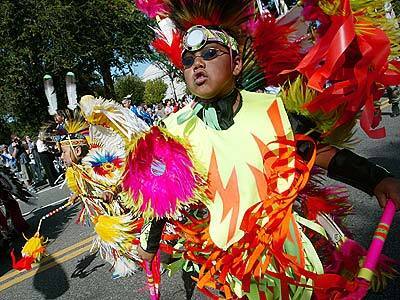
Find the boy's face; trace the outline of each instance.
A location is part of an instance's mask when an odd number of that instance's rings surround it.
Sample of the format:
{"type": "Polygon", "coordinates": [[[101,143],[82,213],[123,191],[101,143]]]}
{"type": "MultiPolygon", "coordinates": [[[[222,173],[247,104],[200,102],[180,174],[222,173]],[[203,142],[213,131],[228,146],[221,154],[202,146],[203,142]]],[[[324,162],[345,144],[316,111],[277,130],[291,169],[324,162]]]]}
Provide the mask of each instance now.
{"type": "Polygon", "coordinates": [[[61,148],[62,151],[61,158],[64,163],[67,167],[69,167],[75,163],[75,164],[78,163],[80,154],[82,152],[80,147],[78,146],[73,149],[71,146],[67,145],[62,145],[61,148]]]}
{"type": "Polygon", "coordinates": [[[205,100],[221,97],[229,93],[235,87],[235,76],[240,74],[242,67],[242,62],[239,54],[231,60],[229,49],[217,43],[208,43],[201,50],[194,52],[185,52],[182,56],[194,56],[194,64],[184,69],[184,76],[188,89],[195,95],[205,100]],[[215,58],[208,60],[201,57],[210,49],[214,49],[218,52],[215,58]]]}

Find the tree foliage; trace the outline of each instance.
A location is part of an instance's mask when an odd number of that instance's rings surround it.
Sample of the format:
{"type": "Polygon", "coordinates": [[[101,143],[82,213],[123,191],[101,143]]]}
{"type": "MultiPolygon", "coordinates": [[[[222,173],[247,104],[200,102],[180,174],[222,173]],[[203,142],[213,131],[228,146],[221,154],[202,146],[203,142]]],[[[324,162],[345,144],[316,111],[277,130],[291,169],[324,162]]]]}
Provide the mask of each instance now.
{"type": "Polygon", "coordinates": [[[150,80],[146,81],[145,85],[144,102],[147,104],[152,104],[159,103],[165,96],[166,91],[168,87],[166,83],[164,83],[162,79],[153,79],[155,80],[150,80]]]}
{"type": "Polygon", "coordinates": [[[392,1],[392,6],[396,16],[398,19],[400,16],[400,3],[397,1],[392,1]]]}
{"type": "Polygon", "coordinates": [[[60,108],[66,108],[65,75],[68,71],[74,72],[77,78],[78,97],[87,94],[96,94],[111,98],[115,98],[112,70],[125,69],[127,65],[144,60],[148,57],[149,50],[148,46],[152,33],[148,26],[149,21],[136,10],[131,0],[95,0],[91,1],[75,0],[68,1],[24,0],[1,0],[0,7],[0,123],[11,130],[21,133],[29,129],[33,131],[49,118],[47,111],[47,102],[43,88],[43,75],[48,74],[52,75],[57,94],[60,108]]]}
{"type": "Polygon", "coordinates": [[[132,75],[127,75],[129,76],[124,76],[117,79],[115,85],[115,90],[117,98],[115,99],[120,100],[126,96],[131,95],[132,104],[139,104],[143,102],[145,89],[145,84],[138,76],[132,75]]]}

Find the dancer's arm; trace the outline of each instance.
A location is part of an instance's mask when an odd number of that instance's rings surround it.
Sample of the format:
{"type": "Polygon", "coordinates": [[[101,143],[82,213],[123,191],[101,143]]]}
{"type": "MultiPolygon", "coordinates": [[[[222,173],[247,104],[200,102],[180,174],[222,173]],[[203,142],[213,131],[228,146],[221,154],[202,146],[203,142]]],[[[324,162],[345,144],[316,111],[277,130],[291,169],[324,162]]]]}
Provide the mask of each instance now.
{"type": "Polygon", "coordinates": [[[384,207],[388,198],[393,199],[397,208],[400,208],[400,179],[394,178],[392,174],[382,167],[373,163],[364,157],[360,156],[349,150],[345,149],[338,149],[331,146],[325,145],[318,147],[316,161],[316,165],[326,169],[330,178],[346,183],[371,195],[375,195],[381,207],[384,207]]]}
{"type": "Polygon", "coordinates": [[[138,248],[138,255],[143,259],[149,261],[153,259],[158,250],[160,243],[161,238],[165,223],[166,223],[166,219],[154,219],[149,222],[143,225],[142,230],[140,236],[140,244],[138,248]]]}
{"type": "MultiPolygon", "coordinates": [[[[392,198],[399,210],[400,207],[400,180],[393,177],[392,174],[382,167],[373,163],[367,159],[358,155],[351,151],[346,149],[341,149],[328,145],[320,143],[320,133],[311,130],[316,125],[306,117],[289,112],[288,116],[294,132],[298,134],[306,134],[311,131],[311,136],[317,145],[316,165],[328,171],[328,177],[350,185],[371,195],[375,195],[381,207],[384,207],[388,198],[392,198]]],[[[297,144],[297,153],[305,160],[309,160],[314,147],[312,143],[300,141],[297,144]]]]}

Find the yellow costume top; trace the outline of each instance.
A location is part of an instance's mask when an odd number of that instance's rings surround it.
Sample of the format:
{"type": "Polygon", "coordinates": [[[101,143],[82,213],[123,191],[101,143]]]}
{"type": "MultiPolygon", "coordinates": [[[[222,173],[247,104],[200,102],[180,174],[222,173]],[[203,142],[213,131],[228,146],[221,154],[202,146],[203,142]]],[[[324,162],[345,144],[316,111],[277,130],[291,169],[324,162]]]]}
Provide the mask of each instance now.
{"type": "MultiPolygon", "coordinates": [[[[218,247],[225,249],[241,238],[244,233],[240,228],[241,222],[247,209],[261,200],[265,196],[257,181],[263,172],[264,166],[264,161],[262,156],[263,148],[276,141],[278,136],[293,140],[293,133],[282,103],[280,99],[274,95],[260,94],[242,91],[243,104],[234,119],[235,124],[226,130],[216,130],[209,127],[196,115],[180,125],[177,122],[177,116],[183,112],[191,109],[190,104],[182,110],[168,117],[164,122],[169,132],[177,136],[183,137],[188,140],[192,147],[195,157],[207,168],[208,178],[208,195],[211,201],[206,204],[211,213],[210,234],[213,241],[218,247]]],[[[278,190],[283,191],[290,185],[291,178],[283,179],[279,180],[278,190]]],[[[279,151],[278,147],[271,145],[274,150],[279,151]]],[[[293,164],[293,161],[288,161],[288,164],[293,164]]]]}

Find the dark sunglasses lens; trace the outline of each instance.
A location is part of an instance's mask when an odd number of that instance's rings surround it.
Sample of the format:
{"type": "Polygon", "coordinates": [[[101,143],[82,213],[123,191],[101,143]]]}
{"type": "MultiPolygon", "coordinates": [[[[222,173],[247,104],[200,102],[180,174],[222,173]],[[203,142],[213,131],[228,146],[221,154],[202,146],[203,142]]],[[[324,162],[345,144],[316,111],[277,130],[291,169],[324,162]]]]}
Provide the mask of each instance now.
{"type": "Polygon", "coordinates": [[[194,57],[190,55],[185,55],[187,56],[182,57],[182,63],[184,67],[188,68],[192,66],[194,62],[194,57]]]}
{"type": "Polygon", "coordinates": [[[202,52],[202,57],[206,60],[210,60],[216,57],[217,55],[217,50],[213,48],[211,48],[207,49],[203,54],[202,52]]]}

